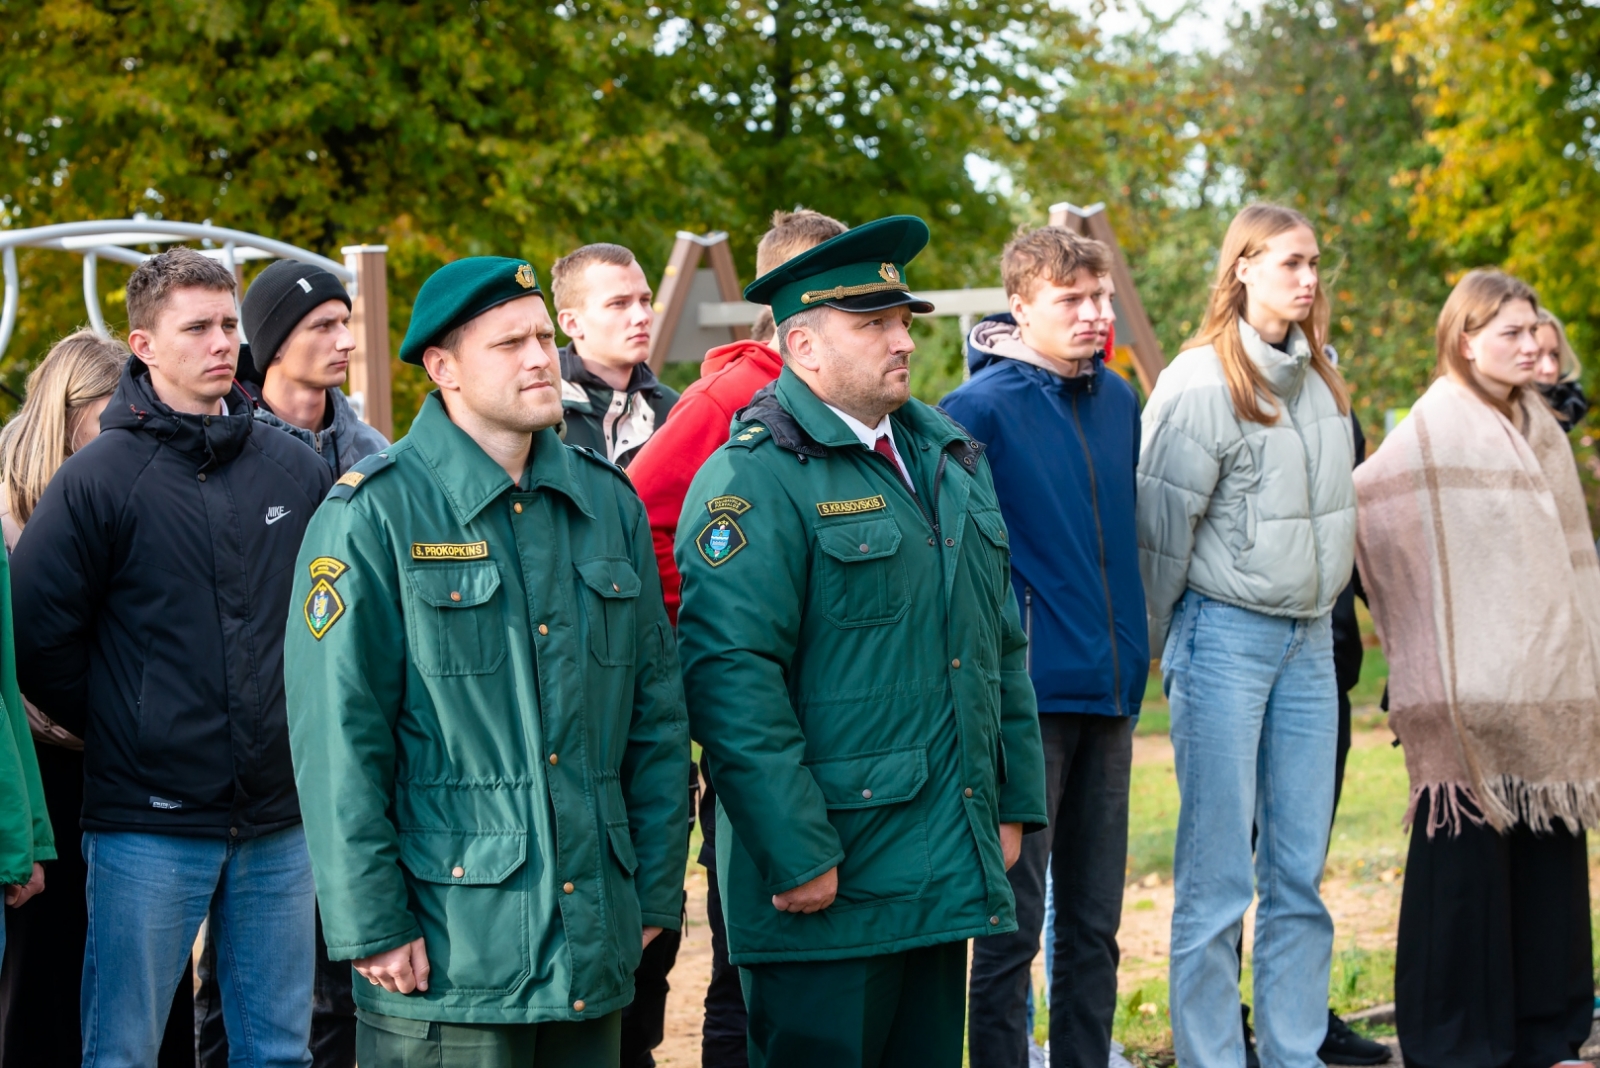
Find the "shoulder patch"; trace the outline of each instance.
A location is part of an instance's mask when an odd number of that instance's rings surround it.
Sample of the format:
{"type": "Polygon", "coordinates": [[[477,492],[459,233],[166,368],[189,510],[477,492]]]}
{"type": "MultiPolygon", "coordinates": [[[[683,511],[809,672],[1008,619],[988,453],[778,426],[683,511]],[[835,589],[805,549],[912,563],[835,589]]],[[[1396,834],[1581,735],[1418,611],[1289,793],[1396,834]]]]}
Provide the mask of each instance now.
{"type": "Polygon", "coordinates": [[[729,445],[747,448],[753,448],[771,437],[770,432],[765,425],[757,423],[748,426],[730,438],[729,445]]]}
{"type": "Polygon", "coordinates": [[[745,547],[748,542],[733,513],[722,511],[714,514],[709,522],[696,538],[696,546],[705,561],[713,568],[721,566],[745,547]]]}
{"type": "Polygon", "coordinates": [[[303,615],[309,631],[315,640],[320,641],[338,620],[345,614],[346,606],[334,585],[342,574],[348,570],[348,564],[330,556],[321,556],[312,560],[308,566],[311,577],[315,580],[303,605],[303,615]]]}
{"type": "Polygon", "coordinates": [[[707,511],[714,516],[720,512],[726,511],[738,516],[749,510],[751,506],[749,502],[740,497],[732,495],[725,495],[714,498],[706,503],[707,511]]]}
{"type": "Polygon", "coordinates": [[[360,460],[335,482],[326,499],[349,500],[361,486],[393,465],[394,461],[386,450],[368,455],[360,460]]]}
{"type": "Polygon", "coordinates": [[[885,498],[879,494],[870,497],[851,500],[817,502],[815,506],[820,517],[851,515],[883,509],[887,507],[885,498]]]}

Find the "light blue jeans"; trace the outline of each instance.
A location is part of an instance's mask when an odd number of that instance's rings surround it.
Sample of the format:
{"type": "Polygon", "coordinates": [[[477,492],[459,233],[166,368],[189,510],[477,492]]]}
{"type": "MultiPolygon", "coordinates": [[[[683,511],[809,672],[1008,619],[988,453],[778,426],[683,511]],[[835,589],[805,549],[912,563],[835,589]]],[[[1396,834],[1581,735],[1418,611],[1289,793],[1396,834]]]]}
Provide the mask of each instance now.
{"type": "Polygon", "coordinates": [[[217,946],[217,971],[232,1066],[255,1068],[304,1068],[312,1063],[308,1050],[314,966],[314,898],[311,869],[302,827],[297,826],[258,838],[241,840],[130,833],[88,832],[82,837],[87,873],[88,928],[81,995],[84,1068],[150,1068],[155,1065],[169,1010],[202,921],[210,914],[217,946]]]}
{"type": "Polygon", "coordinates": [[[1271,1068],[1322,1068],[1317,1052],[1325,1036],[1333,926],[1318,892],[1331,825],[1338,714],[1329,616],[1303,621],[1274,617],[1204,598],[1190,590],[1175,615],[1162,660],[1181,801],[1175,853],[1175,895],[1170,964],[1170,1006],[1178,1063],[1187,1068],[1241,1068],[1246,1063],[1239,1013],[1239,966],[1236,946],[1254,891],[1259,893],[1253,954],[1255,1027],[1262,1064],[1271,1068]],[[1258,828],[1252,885],[1252,822],[1258,828]]]}

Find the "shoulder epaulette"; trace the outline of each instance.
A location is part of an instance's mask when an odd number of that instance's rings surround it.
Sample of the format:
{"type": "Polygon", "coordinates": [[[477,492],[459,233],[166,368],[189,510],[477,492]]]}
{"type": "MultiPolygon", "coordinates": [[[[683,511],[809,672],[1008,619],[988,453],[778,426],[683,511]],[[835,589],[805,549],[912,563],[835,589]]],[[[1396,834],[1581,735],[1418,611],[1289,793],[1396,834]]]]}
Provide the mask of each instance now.
{"type": "Polygon", "coordinates": [[[623,468],[612,462],[594,450],[588,447],[568,444],[568,448],[593,463],[607,470],[632,489],[633,485],[631,479],[623,468]]]}
{"type": "Polygon", "coordinates": [[[365,456],[358,461],[343,475],[338,479],[330,490],[326,499],[348,500],[367,482],[392,466],[394,462],[387,450],[365,456]]]}
{"type": "Polygon", "coordinates": [[[769,428],[760,422],[753,422],[748,424],[731,436],[728,443],[729,447],[752,449],[773,438],[769,428]]]}

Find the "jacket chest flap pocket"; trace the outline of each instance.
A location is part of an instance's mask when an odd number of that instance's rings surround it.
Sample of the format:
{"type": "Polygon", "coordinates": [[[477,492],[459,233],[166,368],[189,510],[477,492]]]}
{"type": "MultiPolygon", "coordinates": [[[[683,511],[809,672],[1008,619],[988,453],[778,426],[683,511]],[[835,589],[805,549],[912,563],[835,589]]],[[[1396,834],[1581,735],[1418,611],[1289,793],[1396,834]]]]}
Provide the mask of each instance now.
{"type": "Polygon", "coordinates": [[[413,597],[408,624],[419,670],[429,676],[487,675],[497,670],[505,658],[507,645],[503,598],[496,596],[502,582],[498,567],[492,560],[469,563],[423,564],[409,569],[407,574],[413,597]]]}
{"type": "Polygon", "coordinates": [[[818,558],[819,592],[825,618],[838,628],[853,628],[896,622],[906,614],[910,603],[910,588],[904,562],[898,551],[903,538],[899,526],[891,515],[822,525],[815,528],[820,553],[818,558]]]}
{"type": "Polygon", "coordinates": [[[807,766],[825,799],[829,820],[839,835],[846,856],[839,868],[838,897],[830,910],[914,898],[921,894],[932,876],[925,816],[915,801],[929,776],[925,746],[916,746],[809,762],[807,766]]]}
{"type": "Polygon", "coordinates": [[[635,658],[636,606],[641,586],[639,576],[628,560],[621,558],[597,558],[574,563],[581,579],[583,608],[588,626],[591,649],[599,663],[609,666],[630,666],[635,658]]]}
{"type": "Polygon", "coordinates": [[[521,881],[514,878],[527,859],[526,831],[473,831],[402,829],[399,833],[400,860],[408,872],[413,905],[435,968],[433,986],[438,991],[507,993],[519,986],[530,972],[528,901],[521,881]]]}

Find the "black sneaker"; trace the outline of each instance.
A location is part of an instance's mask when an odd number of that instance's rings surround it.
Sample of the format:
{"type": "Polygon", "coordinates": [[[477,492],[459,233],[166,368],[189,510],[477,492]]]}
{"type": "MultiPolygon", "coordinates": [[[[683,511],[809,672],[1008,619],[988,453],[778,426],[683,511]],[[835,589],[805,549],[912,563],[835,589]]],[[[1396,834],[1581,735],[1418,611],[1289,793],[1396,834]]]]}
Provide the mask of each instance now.
{"type": "Polygon", "coordinates": [[[1318,1053],[1319,1058],[1327,1065],[1343,1065],[1366,1066],[1384,1064],[1391,1060],[1391,1051],[1387,1046],[1359,1035],[1330,1009],[1328,1015],[1328,1027],[1327,1034],[1318,1053]]]}
{"type": "Polygon", "coordinates": [[[1255,1045],[1253,1031],[1249,1024],[1250,1007],[1241,1003],[1241,1013],[1245,1051],[1245,1062],[1246,1068],[1261,1068],[1261,1063],[1255,1045]]]}

